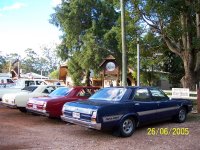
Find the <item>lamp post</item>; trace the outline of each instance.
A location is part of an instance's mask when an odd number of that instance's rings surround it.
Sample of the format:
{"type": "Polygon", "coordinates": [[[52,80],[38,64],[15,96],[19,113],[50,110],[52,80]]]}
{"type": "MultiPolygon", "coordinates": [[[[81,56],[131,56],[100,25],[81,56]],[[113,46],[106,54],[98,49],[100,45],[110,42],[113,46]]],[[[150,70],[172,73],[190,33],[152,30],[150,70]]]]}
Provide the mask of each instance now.
{"type": "Polygon", "coordinates": [[[125,10],[124,1],[125,0],[120,0],[121,10],[121,26],[122,42],[122,86],[126,86],[127,84],[127,65],[126,50],[125,31],[125,13],[124,8],[125,10]]]}
{"type": "Polygon", "coordinates": [[[137,38],[137,86],[140,86],[140,55],[139,42],[139,38],[137,38]]]}

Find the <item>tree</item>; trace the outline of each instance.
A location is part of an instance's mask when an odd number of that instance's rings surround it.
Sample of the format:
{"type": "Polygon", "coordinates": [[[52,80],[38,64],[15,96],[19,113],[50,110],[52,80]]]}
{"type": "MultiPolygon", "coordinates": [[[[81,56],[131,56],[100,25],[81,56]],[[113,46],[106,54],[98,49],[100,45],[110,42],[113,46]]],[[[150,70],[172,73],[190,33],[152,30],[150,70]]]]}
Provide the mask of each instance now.
{"type": "Polygon", "coordinates": [[[39,64],[39,57],[37,53],[33,50],[29,48],[25,50],[26,56],[23,60],[22,62],[22,66],[21,66],[25,73],[26,72],[31,72],[40,73],[39,64]]]}
{"type": "Polygon", "coordinates": [[[83,76],[84,74],[83,69],[80,65],[79,57],[78,52],[75,52],[73,56],[73,58],[72,56],[68,63],[68,68],[69,74],[73,75],[72,76],[72,79],[74,83],[74,85],[81,85],[81,81],[83,80],[83,76]]]}
{"type": "Polygon", "coordinates": [[[196,84],[198,83],[200,72],[200,31],[200,0],[189,1],[191,0],[170,0],[166,1],[160,0],[130,0],[131,3],[134,4],[135,8],[133,12],[134,14],[137,13],[146,24],[148,24],[151,30],[152,30],[162,37],[170,51],[176,54],[180,57],[183,62],[184,70],[184,75],[181,80],[182,86],[187,88],[194,89],[196,84]]]}
{"type": "Polygon", "coordinates": [[[89,79],[89,73],[90,69],[97,70],[99,69],[99,65],[101,61],[105,58],[105,56],[112,52],[117,50],[109,49],[113,47],[106,47],[103,40],[106,40],[106,34],[110,31],[112,27],[116,25],[116,22],[118,18],[119,14],[114,8],[111,2],[107,1],[85,0],[80,1],[78,0],[74,0],[72,1],[65,1],[59,6],[55,8],[56,13],[51,15],[51,23],[59,27],[63,32],[62,42],[58,49],[58,53],[62,59],[70,58],[69,59],[68,67],[73,79],[76,80],[75,83],[80,83],[79,79],[81,78],[79,74],[76,73],[78,67],[82,73],[88,76],[86,81],[90,80],[89,79]],[[63,56],[64,53],[67,56],[63,56]],[[79,60],[75,60],[76,57],[79,60]],[[76,76],[79,75],[79,77],[76,76]]]}
{"type": "Polygon", "coordinates": [[[49,79],[58,79],[59,77],[59,71],[58,70],[54,70],[54,71],[50,73],[49,77],[51,78],[49,79]]]}
{"type": "Polygon", "coordinates": [[[181,78],[184,76],[184,72],[183,63],[180,57],[174,53],[172,53],[171,51],[168,51],[164,52],[164,54],[165,57],[163,59],[164,63],[162,67],[163,70],[169,73],[169,80],[173,87],[179,87],[181,78]]]}
{"type": "Polygon", "coordinates": [[[47,75],[54,70],[58,68],[57,67],[59,59],[57,59],[56,55],[53,48],[51,47],[45,46],[41,48],[41,49],[43,53],[42,57],[41,55],[40,57],[34,50],[29,48],[25,50],[26,55],[25,58],[19,60],[23,60],[21,62],[21,68],[22,68],[24,72],[34,72],[40,74],[42,72],[44,72],[44,75],[47,75]]]}
{"type": "Polygon", "coordinates": [[[4,57],[2,56],[0,56],[0,72],[3,72],[4,66],[6,65],[6,61],[4,57]]]}
{"type": "Polygon", "coordinates": [[[21,63],[20,60],[21,60],[21,56],[19,54],[15,53],[9,53],[11,54],[7,54],[5,57],[6,62],[3,68],[4,73],[5,72],[8,72],[12,70],[10,69],[13,69],[17,66],[19,65],[17,64],[19,60],[19,63],[21,63]]]}
{"type": "Polygon", "coordinates": [[[42,57],[40,57],[40,60],[43,65],[43,69],[46,71],[50,72],[57,69],[58,65],[60,61],[60,60],[57,56],[56,49],[56,45],[53,43],[54,44],[42,46],[41,49],[42,53],[42,57]]]}

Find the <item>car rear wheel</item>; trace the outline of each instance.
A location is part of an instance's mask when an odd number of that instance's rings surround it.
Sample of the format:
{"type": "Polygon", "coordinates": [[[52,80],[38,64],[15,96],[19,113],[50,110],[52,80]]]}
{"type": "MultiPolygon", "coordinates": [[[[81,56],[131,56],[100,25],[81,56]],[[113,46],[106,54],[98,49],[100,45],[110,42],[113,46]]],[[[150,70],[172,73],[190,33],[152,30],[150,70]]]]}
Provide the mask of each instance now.
{"type": "Polygon", "coordinates": [[[124,119],[123,120],[120,125],[119,129],[120,131],[120,135],[123,137],[128,137],[132,135],[135,130],[136,126],[136,123],[134,119],[130,117],[124,119]]]}
{"type": "Polygon", "coordinates": [[[186,109],[183,107],[181,107],[176,117],[176,122],[180,123],[185,122],[187,115],[186,109]]]}
{"type": "Polygon", "coordinates": [[[19,107],[19,110],[24,113],[28,112],[27,111],[26,108],[22,107],[19,107]]]}

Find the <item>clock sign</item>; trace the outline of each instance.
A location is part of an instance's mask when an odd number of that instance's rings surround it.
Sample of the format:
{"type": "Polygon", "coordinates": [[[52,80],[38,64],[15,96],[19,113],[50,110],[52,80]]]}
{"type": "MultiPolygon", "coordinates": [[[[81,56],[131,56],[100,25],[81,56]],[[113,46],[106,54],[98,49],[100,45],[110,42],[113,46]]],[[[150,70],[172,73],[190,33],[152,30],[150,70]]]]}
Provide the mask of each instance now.
{"type": "Polygon", "coordinates": [[[106,70],[109,71],[114,71],[116,66],[115,67],[115,63],[111,62],[108,62],[106,65],[106,70]]]}

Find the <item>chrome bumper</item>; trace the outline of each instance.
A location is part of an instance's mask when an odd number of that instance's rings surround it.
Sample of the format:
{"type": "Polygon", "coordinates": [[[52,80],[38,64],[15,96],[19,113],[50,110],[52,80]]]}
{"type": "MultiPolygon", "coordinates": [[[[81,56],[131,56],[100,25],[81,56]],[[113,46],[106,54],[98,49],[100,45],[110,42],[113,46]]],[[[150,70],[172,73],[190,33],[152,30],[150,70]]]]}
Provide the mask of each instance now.
{"type": "Polygon", "coordinates": [[[46,110],[41,110],[33,109],[26,107],[27,111],[32,113],[44,116],[49,117],[49,113],[46,112],[46,110]]]}
{"type": "Polygon", "coordinates": [[[10,108],[17,108],[17,105],[7,104],[9,103],[3,103],[2,101],[2,105],[10,108]]]}
{"type": "Polygon", "coordinates": [[[83,126],[89,128],[98,129],[96,130],[101,130],[101,123],[94,123],[81,120],[76,119],[71,117],[69,117],[62,115],[61,118],[63,121],[69,122],[75,124],[79,124],[77,125],[83,126]]]}

